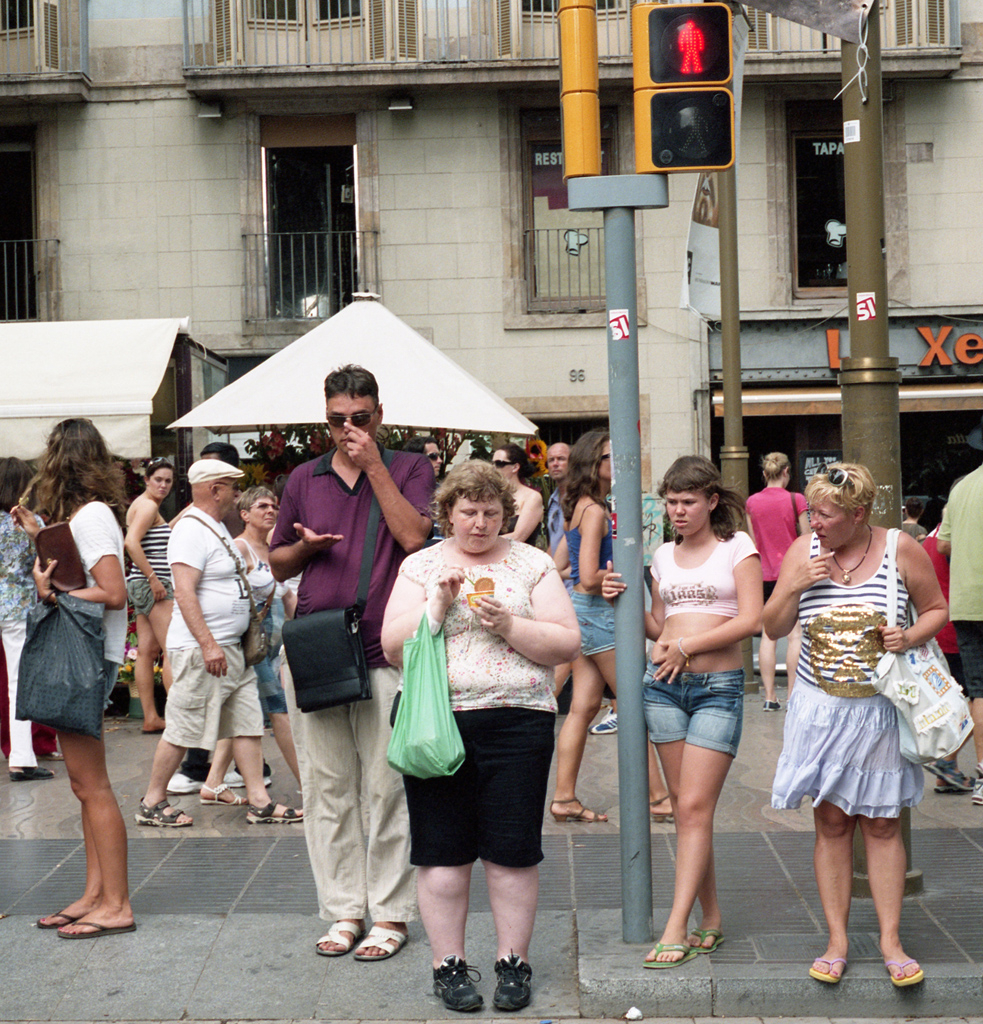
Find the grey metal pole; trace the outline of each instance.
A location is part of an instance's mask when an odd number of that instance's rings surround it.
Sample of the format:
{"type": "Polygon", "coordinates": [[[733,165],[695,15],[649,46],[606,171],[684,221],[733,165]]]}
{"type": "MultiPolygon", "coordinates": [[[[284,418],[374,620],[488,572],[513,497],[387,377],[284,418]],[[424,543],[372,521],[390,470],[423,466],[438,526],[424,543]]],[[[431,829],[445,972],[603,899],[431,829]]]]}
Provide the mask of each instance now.
{"type": "Polygon", "coordinates": [[[568,208],[604,210],[605,257],[608,321],[609,405],[614,475],[613,493],[617,515],[617,535],[614,545],[614,564],[629,586],[615,605],[615,642],[617,653],[618,738],[623,941],[630,943],[649,942],[653,936],[650,823],[648,806],[647,743],[642,694],[645,652],[641,499],[641,461],[636,282],[635,208],[668,206],[668,188],[664,175],[625,175],[568,180],[568,208]]]}
{"type": "Polygon", "coordinates": [[[634,209],[622,207],[604,210],[605,259],[609,321],[613,311],[627,310],[628,336],[608,326],[609,411],[614,469],[614,493],[618,532],[614,542],[614,562],[624,579],[631,583],[615,605],[615,644],[617,652],[618,744],[621,843],[623,936],[626,942],[646,942],[652,938],[651,842],[648,805],[647,744],[642,695],[645,654],[641,493],[640,417],[636,294],[634,209]]]}

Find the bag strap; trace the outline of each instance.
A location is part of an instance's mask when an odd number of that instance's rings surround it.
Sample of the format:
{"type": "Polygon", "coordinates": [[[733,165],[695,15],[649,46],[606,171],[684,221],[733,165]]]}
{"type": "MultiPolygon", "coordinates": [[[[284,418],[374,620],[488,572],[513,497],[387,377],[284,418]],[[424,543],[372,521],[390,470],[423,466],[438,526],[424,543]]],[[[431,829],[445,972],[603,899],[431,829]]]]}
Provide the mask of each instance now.
{"type": "Polygon", "coordinates": [[[894,528],[887,531],[886,553],[888,561],[887,570],[888,575],[886,593],[887,605],[886,614],[888,627],[893,627],[897,625],[897,572],[896,553],[900,529],[894,528]]]}
{"type": "MultiPolygon", "coordinates": [[[[362,553],[356,600],[359,618],[364,611],[367,601],[372,567],[379,524],[381,516],[381,509],[377,498],[373,490],[367,523],[364,544],[362,553]]],[[[383,462],[388,472],[392,464],[395,453],[391,450],[382,448],[381,455],[383,462]]]]}
{"type": "Polygon", "coordinates": [[[793,516],[793,528],[796,535],[799,536],[799,528],[798,515],[794,492],[790,492],[789,495],[791,501],[793,516]]]}
{"type": "Polygon", "coordinates": [[[250,614],[253,618],[257,613],[257,607],[244,569],[244,565],[237,552],[233,550],[223,536],[205,520],[189,512],[184,515],[198,522],[215,535],[233,560],[238,575],[248,596],[250,604],[250,614]]]}

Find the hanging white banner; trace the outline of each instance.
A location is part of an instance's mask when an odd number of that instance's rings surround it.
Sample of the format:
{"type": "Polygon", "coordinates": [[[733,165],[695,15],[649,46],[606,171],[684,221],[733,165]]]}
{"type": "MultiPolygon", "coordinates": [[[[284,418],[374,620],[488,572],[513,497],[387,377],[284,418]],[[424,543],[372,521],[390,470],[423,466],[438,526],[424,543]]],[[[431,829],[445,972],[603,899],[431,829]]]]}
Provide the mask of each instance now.
{"type": "Polygon", "coordinates": [[[860,43],[860,15],[862,10],[870,10],[870,0],[807,0],[743,0],[748,6],[775,14],[792,21],[854,43],[860,43]]]}

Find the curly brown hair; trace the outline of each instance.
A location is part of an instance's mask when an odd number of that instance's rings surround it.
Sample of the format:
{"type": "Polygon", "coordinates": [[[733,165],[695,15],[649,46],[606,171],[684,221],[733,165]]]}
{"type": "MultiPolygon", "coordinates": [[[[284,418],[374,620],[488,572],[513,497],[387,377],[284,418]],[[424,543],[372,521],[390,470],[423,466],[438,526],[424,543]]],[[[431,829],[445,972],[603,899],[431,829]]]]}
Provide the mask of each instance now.
{"type": "Polygon", "coordinates": [[[443,536],[450,537],[454,533],[450,524],[450,514],[456,502],[462,498],[474,501],[499,501],[503,510],[503,527],[515,513],[515,500],[504,477],[489,463],[479,460],[471,460],[452,469],[437,488],[433,503],[434,518],[443,536]]]}
{"type": "MultiPolygon", "coordinates": [[[[710,525],[715,536],[722,541],[728,540],[739,530],[744,529],[745,517],[745,501],[736,491],[725,487],[719,470],[709,459],[696,455],[679,457],[668,469],[658,489],[659,496],[664,499],[668,493],[703,493],[708,499],[717,494],[718,504],[710,511],[710,525]]],[[[677,535],[675,539],[678,544],[682,538],[677,535]]]]}
{"type": "Polygon", "coordinates": [[[38,461],[37,472],[27,488],[35,509],[52,523],[66,521],[85,504],[97,500],[108,505],[122,527],[125,521],[126,496],[123,473],[120,466],[113,458],[103,437],[90,419],[73,417],[56,424],[48,437],[46,449],[38,461]]]}

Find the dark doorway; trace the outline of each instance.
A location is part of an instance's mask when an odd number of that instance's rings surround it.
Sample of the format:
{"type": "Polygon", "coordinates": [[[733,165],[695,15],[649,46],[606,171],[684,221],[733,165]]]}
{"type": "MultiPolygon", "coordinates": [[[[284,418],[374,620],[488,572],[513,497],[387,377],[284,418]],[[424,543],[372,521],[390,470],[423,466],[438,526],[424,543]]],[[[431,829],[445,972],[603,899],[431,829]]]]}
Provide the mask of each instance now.
{"type": "Polygon", "coordinates": [[[355,163],[354,146],[270,149],[266,150],[268,229],[268,255],[271,311],[275,318],[303,319],[308,318],[326,319],[351,301],[352,292],[358,290],[358,242],[355,194],[355,163]]]}
{"type": "Polygon", "coordinates": [[[0,288],[0,321],[32,320],[37,318],[37,287],[35,267],[34,157],[32,141],[26,138],[6,139],[0,136],[0,288]]]}

